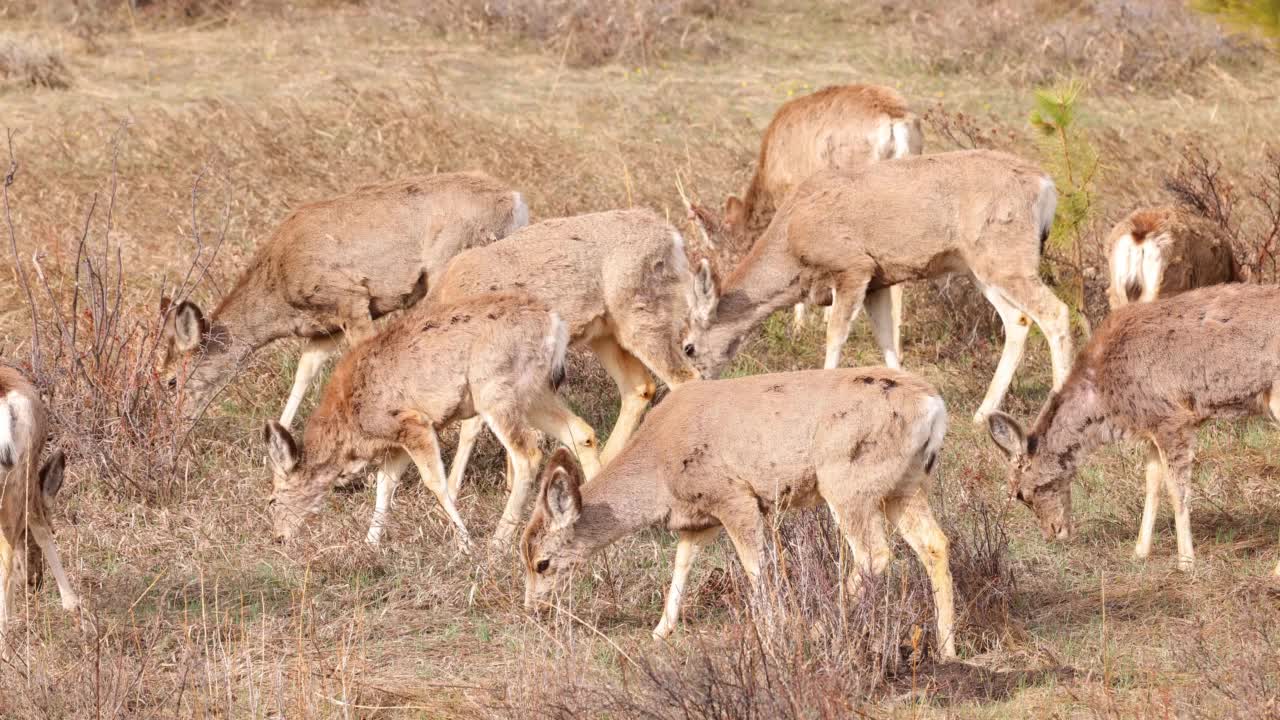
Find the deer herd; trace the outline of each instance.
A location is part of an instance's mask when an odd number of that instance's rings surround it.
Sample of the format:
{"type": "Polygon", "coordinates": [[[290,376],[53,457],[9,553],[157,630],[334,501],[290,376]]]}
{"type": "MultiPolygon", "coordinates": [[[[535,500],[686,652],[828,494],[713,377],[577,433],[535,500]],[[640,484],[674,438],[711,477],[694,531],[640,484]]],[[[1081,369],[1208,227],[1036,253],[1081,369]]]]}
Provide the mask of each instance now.
{"type": "MultiPolygon", "coordinates": [[[[381,544],[399,479],[411,462],[439,502],[464,550],[472,539],[457,504],[467,460],[485,426],[506,451],[509,496],[491,542],[509,548],[531,491],[537,495],[518,547],[526,569],[526,608],[545,609],[574,568],[620,537],[659,525],[677,535],[673,577],[655,637],[674,631],[693,557],[724,528],[748,577],[758,578],[766,553],[767,523],[780,511],[826,503],[853,553],[849,589],[885,569],[891,557],[887,528],[895,528],[919,558],[933,588],[940,656],[955,658],[954,601],[947,540],[931,512],[928,493],[949,420],[941,395],[930,383],[901,369],[902,283],[966,271],[1002,321],[1006,341],[976,417],[1009,462],[1009,493],[1032,509],[1047,540],[1071,537],[1071,481],[1091,450],[1126,438],[1146,442],[1146,495],[1135,555],[1148,557],[1162,484],[1174,509],[1179,569],[1193,567],[1188,490],[1198,425],[1209,419],[1265,413],[1280,421],[1280,288],[1243,282],[1229,243],[1211,222],[1172,208],[1141,208],[1115,226],[1109,239],[1111,315],[1074,358],[1068,308],[1039,277],[1057,202],[1054,181],[1034,164],[986,149],[922,155],[921,123],[893,89],[855,84],[825,89],[784,104],[766,130],[751,183],[718,214],[682,196],[702,246],[688,248],[679,229],[649,210],[617,210],[530,223],[522,193],[480,173],[435,174],[371,186],[295,210],[263,244],[230,293],[208,315],[192,302],[163,303],[166,377],[185,416],[197,419],[255,351],[281,338],[303,340],[294,383],[279,418],[263,430],[272,478],[269,512],[275,538],[289,542],[319,511],[330,488],[374,470],[377,499],[366,542],[381,544]],[[805,305],[828,305],[824,369],[718,379],[747,337],[777,310],[794,306],[796,324],[805,322],[805,305]],[[617,384],[622,403],[603,449],[594,430],[559,395],[568,347],[588,348],[617,384]],[[1029,431],[1000,410],[1034,322],[1048,339],[1054,390],[1029,431]],[[886,368],[840,368],[841,352],[863,305],[886,368]],[[299,435],[291,426],[314,378],[347,345],[299,435]],[[446,473],[439,432],[460,422],[456,455],[446,473]],[[539,432],[560,443],[540,475],[539,432]],[[657,377],[673,391],[645,417],[657,377]]],[[[49,520],[65,463],[59,451],[40,464],[50,424],[38,391],[15,370],[0,366],[0,634],[14,609],[18,574],[35,583],[47,561],[68,611],[79,603],[61,564],[49,520]]]]}

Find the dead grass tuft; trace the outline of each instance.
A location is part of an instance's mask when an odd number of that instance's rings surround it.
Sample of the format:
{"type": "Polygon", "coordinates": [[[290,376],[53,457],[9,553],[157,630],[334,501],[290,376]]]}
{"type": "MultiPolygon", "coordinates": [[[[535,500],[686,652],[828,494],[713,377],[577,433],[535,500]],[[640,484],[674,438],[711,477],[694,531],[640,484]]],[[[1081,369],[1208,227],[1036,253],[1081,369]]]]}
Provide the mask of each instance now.
{"type": "Polygon", "coordinates": [[[70,87],[72,78],[61,51],[46,45],[34,38],[3,31],[0,35],[0,91],[7,86],[16,87],[63,89],[70,87]]]}

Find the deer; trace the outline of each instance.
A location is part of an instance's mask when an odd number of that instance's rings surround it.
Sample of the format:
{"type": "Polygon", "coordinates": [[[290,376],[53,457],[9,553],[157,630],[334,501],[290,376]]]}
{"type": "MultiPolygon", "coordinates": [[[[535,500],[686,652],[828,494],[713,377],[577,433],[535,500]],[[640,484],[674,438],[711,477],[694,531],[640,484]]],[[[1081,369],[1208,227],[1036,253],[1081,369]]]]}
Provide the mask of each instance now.
{"type": "Polygon", "coordinates": [[[1138,208],[1115,225],[1108,236],[1110,273],[1109,302],[1113,311],[1132,302],[1148,302],[1198,287],[1239,281],[1243,279],[1230,242],[1217,224],[1172,206],[1138,208]]]}
{"type": "Polygon", "coordinates": [[[71,613],[79,608],[80,601],[64,570],[53,533],[52,517],[54,501],[63,483],[65,458],[61,451],[55,451],[44,463],[40,463],[49,429],[47,410],[37,390],[21,372],[9,366],[0,365],[0,652],[8,653],[5,638],[9,619],[17,606],[18,577],[24,568],[28,585],[39,586],[42,573],[42,563],[47,560],[56,582],[63,608],[71,613]]]}
{"type": "Polygon", "coordinates": [[[1038,277],[1039,262],[1054,218],[1057,196],[1053,181],[1036,166],[1011,155],[984,149],[904,158],[847,172],[824,171],[811,176],[790,196],[750,252],[721,284],[713,267],[703,258],[695,279],[695,296],[682,349],[704,377],[714,377],[730,362],[743,338],[775,311],[793,303],[815,288],[835,287],[832,319],[827,328],[825,368],[836,368],[857,310],[865,301],[874,336],[889,368],[901,366],[896,352],[888,289],[900,283],[968,270],[1003,322],[1005,342],[994,376],[974,421],[980,423],[1001,404],[1021,359],[1032,320],[1048,337],[1055,390],[1064,382],[1072,357],[1068,308],[1038,277]]]}
{"type": "MultiPolygon", "coordinates": [[[[721,216],[684,198],[687,211],[708,243],[729,257],[740,258],[767,227],[777,209],[801,182],[818,171],[855,169],[884,160],[920,155],[924,147],[920,118],[911,112],[905,99],[894,89],[880,85],[853,84],[827,87],[784,103],[777,111],[764,132],[754,173],[742,194],[726,198],[721,216]]],[[[901,355],[900,327],[903,289],[894,285],[889,291],[896,354],[901,355]]],[[[806,322],[805,303],[794,305],[794,326],[799,329],[806,322]]]]}
{"type": "Polygon", "coordinates": [[[302,206],[290,214],[260,248],[231,291],[208,316],[191,300],[175,304],[162,297],[161,311],[164,322],[161,368],[171,388],[181,388],[180,405],[185,415],[194,420],[256,351],[282,338],[304,339],[292,387],[278,422],[290,427],[309,387],[328,359],[338,353],[343,337],[350,346],[376,335],[376,319],[416,304],[448,260],[462,250],[491,242],[528,223],[529,210],[520,193],[484,174],[472,172],[416,176],[385,183],[364,186],[342,196],[302,206]]]}
{"type": "Polygon", "coordinates": [[[1197,426],[1212,418],[1232,418],[1265,413],[1280,423],[1280,287],[1232,284],[1197,289],[1149,302],[1127,305],[1111,313],[1083,350],[1064,386],[1049,398],[1029,432],[1005,413],[993,413],[988,421],[989,436],[1009,462],[1009,492],[1034,512],[1046,542],[1072,538],[1071,484],[1079,466],[1097,449],[1115,442],[1138,439],[1145,443],[1146,498],[1134,554],[1139,560],[1149,557],[1162,484],[1174,511],[1178,553],[1177,568],[1187,572],[1195,566],[1190,524],[1189,485],[1194,464],[1197,426]]]}
{"type": "Polygon", "coordinates": [[[356,346],[337,363],[315,412],[309,417],[301,443],[280,422],[268,422],[263,430],[273,475],[269,509],[276,541],[290,542],[319,510],[327,490],[349,477],[364,473],[372,464],[377,469],[376,504],[366,541],[376,547],[380,542],[398,481],[411,460],[453,525],[462,549],[470,549],[471,539],[448,487],[440,453],[439,430],[457,421],[476,416],[494,432],[510,458],[510,495],[492,540],[494,547],[506,544],[516,529],[540,458],[536,428],[570,446],[591,475],[599,468],[594,431],[568,410],[555,391],[563,379],[569,329],[563,320],[528,296],[509,294],[483,294],[455,303],[420,304],[391,324],[384,332],[356,346]]]}
{"type": "MultiPolygon", "coordinates": [[[[619,454],[657,390],[651,371],[671,389],[698,376],[689,359],[680,354],[678,344],[692,301],[694,280],[681,233],[649,209],[609,211],[549,220],[530,225],[497,242],[459,254],[445,269],[425,302],[455,301],[483,292],[514,291],[526,293],[557,312],[568,326],[571,346],[589,348],[615,382],[621,398],[620,411],[600,456],[602,464],[619,454]]],[[[482,426],[476,418],[462,424],[449,480],[454,492],[458,492],[470,453],[482,426]]]]}
{"type": "Polygon", "coordinates": [[[657,524],[678,537],[671,584],[654,639],[667,638],[676,626],[690,567],[698,551],[725,529],[747,576],[758,581],[768,521],[784,511],[826,504],[834,514],[858,567],[844,581],[850,592],[859,592],[864,577],[882,573],[892,558],[885,526],[895,527],[925,566],[934,594],[938,639],[943,657],[955,658],[953,585],[948,561],[948,542],[929,508],[928,490],[946,432],[947,416],[943,400],[932,386],[912,374],[887,368],[856,368],[827,371],[811,370],[688,383],[674,390],[651,411],[633,440],[587,484],[572,454],[559,449],[543,469],[535,507],[521,539],[520,552],[526,568],[525,608],[533,612],[550,604],[549,598],[587,559],[621,538],[657,524]]]}

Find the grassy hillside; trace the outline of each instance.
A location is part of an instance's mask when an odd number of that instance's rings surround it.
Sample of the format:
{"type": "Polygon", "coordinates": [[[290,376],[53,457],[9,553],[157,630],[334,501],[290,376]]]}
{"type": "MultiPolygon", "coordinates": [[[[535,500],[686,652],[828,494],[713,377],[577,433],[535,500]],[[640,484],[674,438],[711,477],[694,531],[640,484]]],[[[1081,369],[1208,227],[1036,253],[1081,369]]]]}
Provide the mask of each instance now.
{"type": "MultiPolygon", "coordinates": [[[[310,539],[287,551],[270,543],[261,423],[277,414],[287,393],[298,348],[285,342],[261,354],[194,429],[181,425],[151,373],[161,291],[183,286],[208,305],[227,291],[259,242],[298,204],[406,173],[480,168],[522,187],[536,219],[609,208],[649,205],[684,223],[676,176],[710,205],[745,184],[764,124],[781,101],[832,83],[873,82],[896,86],[926,118],[926,152],[985,145],[1053,163],[1027,123],[1035,90],[1081,79],[1080,128],[1100,161],[1083,230],[1083,268],[1056,248],[1045,271],[1065,288],[1083,273],[1093,320],[1104,314],[1102,240],[1110,224],[1139,203],[1167,202],[1169,177],[1225,203],[1241,260],[1270,283],[1280,234],[1280,62],[1264,41],[1232,34],[1173,1],[883,3],[764,0],[628,0],[616,7],[577,1],[384,0],[247,3],[239,0],[0,2],[0,114],[16,163],[0,229],[0,357],[39,369],[57,414],[54,442],[70,452],[57,518],[62,557],[87,607],[79,623],[61,611],[51,586],[29,596],[0,672],[2,717],[657,717],[1270,717],[1280,715],[1280,604],[1270,572],[1280,555],[1280,447],[1273,424],[1260,420],[1204,428],[1194,486],[1195,573],[1176,572],[1171,515],[1161,513],[1151,560],[1132,560],[1142,497],[1140,449],[1112,448],[1087,463],[1076,492],[1077,539],[1066,545],[1046,545],[1026,510],[1006,500],[1003,460],[970,419],[994,370],[1002,338],[994,314],[962,279],[912,286],[907,293],[905,364],[942,388],[953,420],[933,499],[953,543],[963,665],[935,666],[928,648],[932,618],[925,577],[900,543],[894,569],[862,599],[843,597],[837,579],[844,552],[825,513],[798,513],[780,522],[765,591],[754,597],[724,539],[695,564],[681,632],[660,646],[649,639],[669,577],[674,540],[657,530],[624,540],[594,561],[551,621],[537,624],[521,610],[524,574],[514,552],[460,555],[433,496],[411,481],[401,485],[385,547],[374,552],[362,542],[374,502],[369,487],[334,494],[310,539]],[[41,333],[34,347],[27,278],[41,333]]],[[[734,374],[818,367],[823,349],[818,327],[793,335],[780,315],[741,350],[734,374]]],[[[499,446],[489,437],[478,448],[460,509],[476,537],[493,531],[505,493],[499,446]]],[[[616,413],[616,389],[589,356],[573,359],[568,393],[576,409],[603,433],[616,413]]],[[[1036,335],[1006,407],[1030,419],[1050,389],[1047,346],[1036,335]]],[[[845,353],[847,366],[881,361],[862,322],[845,353]]]]}

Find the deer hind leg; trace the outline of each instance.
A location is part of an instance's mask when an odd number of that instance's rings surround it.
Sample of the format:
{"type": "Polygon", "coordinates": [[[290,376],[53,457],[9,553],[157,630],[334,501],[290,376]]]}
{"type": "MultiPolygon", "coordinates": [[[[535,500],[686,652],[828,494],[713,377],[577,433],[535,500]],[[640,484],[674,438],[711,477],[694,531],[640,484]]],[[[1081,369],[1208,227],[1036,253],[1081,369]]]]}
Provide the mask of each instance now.
{"type": "Polygon", "coordinates": [[[458,442],[453,461],[449,469],[448,482],[450,495],[456,503],[461,486],[465,470],[477,439],[484,426],[483,418],[477,415],[462,421],[460,426],[458,442]]]}
{"type": "Polygon", "coordinates": [[[1194,568],[1194,554],[1190,523],[1190,511],[1189,482],[1195,455],[1194,445],[1195,441],[1194,429],[1177,427],[1172,430],[1156,435],[1155,442],[1164,462],[1163,480],[1174,512],[1178,552],[1178,570],[1189,571],[1194,568]]]}
{"type": "Polygon", "coordinates": [[[1155,522],[1158,509],[1160,489],[1166,474],[1165,461],[1158,446],[1153,442],[1149,442],[1145,459],[1146,491],[1139,534],[1135,549],[1135,558],[1146,559],[1150,555],[1155,522]]]}
{"type": "Polygon", "coordinates": [[[368,544],[376,546],[380,543],[398,484],[409,462],[409,458],[403,451],[395,450],[388,453],[377,473],[375,509],[366,538],[368,544]]]}
{"type": "Polygon", "coordinates": [[[30,537],[37,543],[45,557],[56,582],[63,608],[68,611],[74,611],[79,607],[80,601],[67,577],[61,562],[56,543],[50,529],[42,524],[32,524],[29,529],[30,537]]]}
{"type": "Polygon", "coordinates": [[[622,400],[619,414],[600,457],[602,463],[607,464],[621,451],[638,425],[644,411],[656,391],[656,385],[652,377],[642,363],[618,344],[613,337],[604,337],[591,341],[590,346],[606,370],[616,382],[622,400]]]}
{"type": "Polygon", "coordinates": [[[759,580],[761,559],[764,550],[765,534],[765,519],[754,496],[734,496],[726,500],[725,506],[720,512],[720,519],[732,543],[744,571],[755,585],[759,580]]]}
{"type": "Polygon", "coordinates": [[[839,367],[841,353],[850,333],[853,321],[864,302],[868,281],[864,276],[861,280],[848,283],[843,283],[835,288],[832,299],[831,312],[826,331],[826,350],[824,369],[833,369],[839,367]]]}
{"type": "Polygon", "coordinates": [[[900,312],[901,294],[900,285],[871,291],[866,295],[865,305],[875,339],[884,356],[886,366],[900,370],[900,335],[894,311],[894,292],[897,292],[898,311],[900,312]]]}
{"type": "Polygon", "coordinates": [[[436,497],[446,514],[457,530],[460,544],[464,550],[469,549],[471,543],[470,536],[449,492],[437,434],[433,427],[419,424],[416,428],[406,428],[403,445],[418,470],[423,482],[436,497]]]}
{"type": "Polygon", "coordinates": [[[519,426],[508,414],[492,415],[486,413],[485,421],[503,446],[510,461],[511,470],[510,489],[507,502],[491,542],[493,547],[503,547],[509,542],[519,524],[533,480],[534,470],[541,458],[536,435],[532,430],[519,426]]]}
{"type": "Polygon", "coordinates": [[[984,423],[989,415],[1000,407],[1012,383],[1013,377],[1021,362],[1030,328],[1030,318],[1011,303],[998,288],[986,285],[978,281],[983,293],[996,310],[1001,319],[1005,336],[1004,344],[998,365],[985,397],[974,417],[975,422],[984,423]]]}
{"type": "Polygon", "coordinates": [[[1060,390],[1070,370],[1073,359],[1069,308],[1051,292],[1035,275],[1031,277],[1015,277],[998,280],[978,279],[985,285],[991,286],[999,291],[1004,300],[1035,321],[1045,335],[1049,345],[1053,371],[1053,391],[1060,390]]]}
{"type": "Polygon", "coordinates": [[[529,411],[529,421],[537,429],[557,439],[562,445],[573,450],[583,470],[585,480],[589,482],[598,474],[601,468],[598,450],[598,442],[594,431],[589,424],[569,410],[555,392],[547,392],[544,396],[535,400],[529,411]]]}
{"type": "Polygon", "coordinates": [[[680,609],[692,561],[703,546],[715,539],[720,529],[716,527],[699,531],[683,531],[679,533],[671,585],[665,602],[663,615],[652,633],[655,640],[660,640],[670,635],[678,623],[680,609]]]}
{"type": "Polygon", "coordinates": [[[291,426],[292,421],[312,382],[319,373],[328,359],[337,353],[339,349],[337,340],[332,337],[326,337],[308,340],[299,358],[294,380],[288,399],[280,418],[280,423],[287,428],[291,426]]]}
{"type": "Polygon", "coordinates": [[[912,549],[924,567],[929,578],[934,598],[938,637],[943,659],[956,658],[954,630],[954,592],[952,576],[949,566],[949,543],[934,517],[928,504],[926,489],[922,486],[911,496],[890,498],[886,503],[886,515],[912,549]]]}

